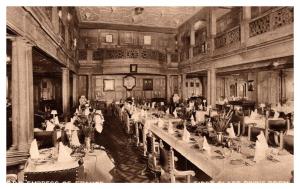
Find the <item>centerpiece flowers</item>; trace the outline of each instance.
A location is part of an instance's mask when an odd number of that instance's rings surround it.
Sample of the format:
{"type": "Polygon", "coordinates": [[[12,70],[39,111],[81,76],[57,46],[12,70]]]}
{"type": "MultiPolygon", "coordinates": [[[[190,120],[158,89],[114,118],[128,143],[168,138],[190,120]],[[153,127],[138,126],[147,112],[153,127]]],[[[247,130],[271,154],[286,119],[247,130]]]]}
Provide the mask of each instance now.
{"type": "Polygon", "coordinates": [[[221,113],[217,116],[215,116],[211,119],[212,123],[212,126],[217,133],[217,139],[219,143],[222,143],[223,141],[223,135],[228,127],[228,126],[233,114],[233,110],[230,110],[226,113],[225,111],[221,113]]]}

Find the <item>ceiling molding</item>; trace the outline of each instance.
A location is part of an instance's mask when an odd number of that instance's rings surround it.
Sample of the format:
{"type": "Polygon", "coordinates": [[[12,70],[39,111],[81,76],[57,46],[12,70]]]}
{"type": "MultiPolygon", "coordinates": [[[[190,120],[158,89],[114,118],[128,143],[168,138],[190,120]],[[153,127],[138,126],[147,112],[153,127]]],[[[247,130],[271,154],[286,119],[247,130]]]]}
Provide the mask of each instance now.
{"type": "Polygon", "coordinates": [[[86,22],[82,22],[80,23],[79,24],[79,28],[82,29],[100,29],[119,30],[131,31],[148,32],[165,33],[172,34],[176,34],[177,30],[178,29],[172,28],[157,27],[147,26],[129,25],[121,24],[103,23],[96,23],[86,22]]]}

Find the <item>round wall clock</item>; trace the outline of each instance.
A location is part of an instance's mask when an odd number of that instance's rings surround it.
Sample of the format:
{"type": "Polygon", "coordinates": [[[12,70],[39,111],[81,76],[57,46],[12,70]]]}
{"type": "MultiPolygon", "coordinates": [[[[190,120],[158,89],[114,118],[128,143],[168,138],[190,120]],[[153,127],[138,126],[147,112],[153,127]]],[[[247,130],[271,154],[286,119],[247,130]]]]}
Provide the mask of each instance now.
{"type": "Polygon", "coordinates": [[[127,90],[131,90],[135,87],[136,83],[136,78],[133,76],[125,76],[123,79],[123,85],[127,90]]]}

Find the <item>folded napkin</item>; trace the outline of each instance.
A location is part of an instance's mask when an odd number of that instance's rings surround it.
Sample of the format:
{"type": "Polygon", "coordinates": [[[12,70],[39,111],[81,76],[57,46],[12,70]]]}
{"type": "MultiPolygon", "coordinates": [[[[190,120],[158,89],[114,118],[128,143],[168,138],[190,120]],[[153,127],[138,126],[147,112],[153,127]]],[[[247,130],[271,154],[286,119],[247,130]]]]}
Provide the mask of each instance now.
{"type": "Polygon", "coordinates": [[[226,131],[229,135],[229,138],[235,138],[236,136],[234,130],[233,125],[234,124],[230,123],[230,127],[226,129],[226,131]]]}
{"type": "Polygon", "coordinates": [[[173,114],[176,119],[178,117],[176,109],[173,111],[173,114]]]}
{"type": "Polygon", "coordinates": [[[36,139],[34,139],[31,144],[29,152],[30,154],[30,158],[33,159],[38,159],[40,157],[40,153],[39,153],[36,139]]]}
{"type": "Polygon", "coordinates": [[[155,108],[155,106],[156,102],[152,102],[152,104],[151,108],[155,108]]]}
{"type": "Polygon", "coordinates": [[[211,157],[211,148],[207,141],[206,137],[204,136],[203,144],[202,147],[203,145],[202,149],[206,151],[209,157],[210,155],[211,157]]]}
{"type": "Polygon", "coordinates": [[[267,152],[268,148],[268,145],[265,137],[263,131],[261,131],[259,135],[258,134],[257,139],[255,149],[254,161],[257,162],[261,161],[262,160],[266,159],[267,152]]]}
{"type": "Polygon", "coordinates": [[[279,113],[276,111],[275,110],[274,118],[279,118],[279,113]]]}
{"type": "Polygon", "coordinates": [[[164,121],[160,118],[158,118],[158,124],[157,122],[158,126],[158,127],[162,128],[164,124],[164,121]]]}
{"type": "Polygon", "coordinates": [[[78,108],[76,108],[76,110],[75,114],[79,114],[78,108]]]}
{"type": "Polygon", "coordinates": [[[151,103],[148,103],[148,108],[151,108],[151,103]]]}
{"type": "Polygon", "coordinates": [[[160,102],[160,105],[163,106],[164,106],[164,102],[160,102]]]}
{"type": "Polygon", "coordinates": [[[166,113],[168,116],[169,114],[169,108],[167,108],[166,113]]]}
{"type": "Polygon", "coordinates": [[[75,146],[76,147],[80,146],[81,145],[79,141],[77,130],[76,130],[72,132],[71,141],[71,145],[75,146]]]}
{"type": "Polygon", "coordinates": [[[173,134],[174,133],[173,126],[172,122],[169,120],[168,127],[168,132],[169,134],[173,134]]]}
{"type": "Polygon", "coordinates": [[[193,115],[192,115],[190,119],[191,119],[191,125],[194,126],[196,125],[195,119],[193,115]]]}
{"type": "Polygon", "coordinates": [[[46,120],[46,131],[53,131],[55,126],[53,123],[48,120],[46,120]]]}
{"type": "Polygon", "coordinates": [[[59,149],[58,160],[56,161],[61,162],[63,162],[74,161],[70,154],[72,153],[72,149],[71,149],[68,147],[62,144],[62,142],[60,142],[59,145],[59,149]]]}
{"type": "Polygon", "coordinates": [[[202,103],[199,108],[200,110],[204,110],[203,109],[202,103]]]}
{"type": "Polygon", "coordinates": [[[185,124],[184,126],[182,138],[183,141],[188,142],[190,141],[190,134],[187,130],[185,124]]]}
{"type": "Polygon", "coordinates": [[[95,123],[95,128],[98,133],[101,133],[103,129],[103,125],[99,123],[97,123],[96,125],[95,123]]]}

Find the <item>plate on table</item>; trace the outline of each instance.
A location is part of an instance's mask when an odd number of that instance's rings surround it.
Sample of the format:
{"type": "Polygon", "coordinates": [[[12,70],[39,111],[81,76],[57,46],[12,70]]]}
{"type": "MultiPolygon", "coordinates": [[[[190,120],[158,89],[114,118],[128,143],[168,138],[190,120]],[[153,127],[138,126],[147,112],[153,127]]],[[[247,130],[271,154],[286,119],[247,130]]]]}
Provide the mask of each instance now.
{"type": "Polygon", "coordinates": [[[233,159],[235,160],[231,160],[230,163],[230,164],[235,165],[240,165],[244,164],[244,161],[241,159],[233,159]]]}

